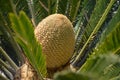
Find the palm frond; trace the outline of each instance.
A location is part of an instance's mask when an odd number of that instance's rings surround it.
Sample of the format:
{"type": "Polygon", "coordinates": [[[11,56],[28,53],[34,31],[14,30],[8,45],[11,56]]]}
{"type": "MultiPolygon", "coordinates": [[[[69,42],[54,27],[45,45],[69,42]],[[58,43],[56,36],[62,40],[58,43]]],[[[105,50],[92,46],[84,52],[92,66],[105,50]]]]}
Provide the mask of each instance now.
{"type": "MultiPolygon", "coordinates": [[[[2,41],[7,41],[8,45],[12,45],[12,47],[15,51],[15,54],[13,51],[12,55],[16,56],[16,52],[17,54],[18,62],[20,62],[19,66],[21,66],[24,62],[22,54],[25,53],[25,57],[27,57],[30,63],[37,72],[40,79],[43,80],[47,72],[46,69],[45,57],[42,53],[41,46],[36,40],[34,36],[34,28],[42,19],[51,14],[58,13],[60,13],[66,15],[71,21],[75,29],[76,39],[75,56],[72,57],[76,60],[73,60],[72,66],[79,69],[76,73],[71,71],[61,72],[55,75],[54,79],[57,80],[89,80],[87,79],[96,80],[116,80],[120,79],[120,58],[119,60],[120,52],[120,39],[119,35],[120,31],[120,5],[119,7],[109,20],[107,20],[111,10],[117,0],[104,0],[106,1],[98,0],[94,0],[96,1],[90,0],[0,0],[0,38],[5,39],[2,41]],[[13,12],[14,14],[10,13],[10,21],[9,19],[8,12],[13,12]],[[96,47],[96,41],[98,41],[98,37],[100,40],[96,47]],[[86,62],[86,59],[90,53],[92,53],[87,60],[86,62]],[[103,33],[100,29],[105,29],[103,33]],[[20,10],[25,11],[19,13],[20,10]],[[30,18],[33,24],[32,26],[32,23],[31,25],[30,18]],[[83,65],[84,61],[86,63],[83,65]],[[106,21],[108,21],[107,23],[106,25],[106,21]],[[12,22],[12,26],[11,28],[11,24],[12,22]],[[100,35],[99,31],[101,31],[100,35]]],[[[13,61],[11,65],[10,58],[6,59],[9,64],[7,64],[0,56],[0,67],[1,71],[5,74],[5,78],[0,72],[0,79],[4,79],[7,80],[7,78],[11,79],[12,80],[13,79],[13,75],[15,72],[17,68],[13,61]]],[[[0,52],[7,54],[6,53],[6,52],[1,49],[1,46],[0,48],[0,52]]],[[[6,57],[6,55],[1,56],[6,57]]],[[[2,47],[4,47],[3,43],[2,47]]]]}
{"type": "Polygon", "coordinates": [[[112,32],[110,32],[102,43],[98,45],[95,49],[95,54],[102,54],[111,52],[112,53],[116,54],[120,49],[120,41],[119,43],[120,39],[120,38],[118,34],[120,33],[120,22],[118,23],[114,26],[113,25],[114,29],[113,28],[112,32]]]}
{"type": "Polygon", "coordinates": [[[70,14],[69,12],[70,19],[72,22],[73,23],[74,23],[78,13],[80,6],[81,0],[71,0],[69,1],[70,3],[70,14]]]}
{"type": "Polygon", "coordinates": [[[58,6],[57,13],[60,13],[65,15],[65,12],[67,15],[68,10],[66,10],[70,8],[68,8],[69,6],[69,1],[71,0],[67,0],[61,1],[63,0],[57,0],[58,5],[57,3],[58,6]]]}
{"type": "Polygon", "coordinates": [[[72,24],[76,26],[74,26],[75,35],[76,43],[75,47],[75,51],[73,57],[71,61],[72,63],[75,59],[75,58],[79,53],[84,44],[84,41],[81,41],[83,37],[84,38],[83,34],[84,36],[85,26],[88,24],[86,23],[90,24],[88,22],[91,14],[95,6],[96,1],[87,0],[83,0],[85,1],[81,2],[80,6],[76,20],[76,21],[72,24]]]}
{"type": "MultiPolygon", "coordinates": [[[[119,75],[120,69],[120,63],[118,62],[111,62],[114,61],[115,58],[111,58],[112,59],[107,61],[111,63],[105,63],[107,59],[103,58],[103,61],[105,62],[99,61],[100,58],[98,56],[98,60],[93,61],[91,59],[91,58],[96,56],[102,54],[103,57],[104,55],[108,56],[108,54],[113,56],[114,53],[114,55],[116,54],[120,54],[120,48],[119,48],[120,46],[119,41],[120,39],[118,35],[120,32],[120,22],[116,22],[118,23],[112,27],[114,27],[114,29],[112,29],[112,31],[108,34],[107,35],[103,42],[100,43],[102,44],[100,44],[95,48],[94,53],[90,56],[89,57],[87,61],[86,62],[79,71],[87,72],[85,71],[92,72],[90,71],[94,72],[94,70],[95,70],[97,74],[102,76],[101,78],[102,80],[107,79],[111,79],[115,77],[118,77],[120,74],[119,75]],[[91,62],[89,62],[90,60],[91,62]],[[103,65],[104,63],[104,67],[103,65]],[[110,65],[107,65],[108,64],[110,65]],[[95,66],[96,65],[98,66],[95,66]]],[[[110,58],[110,56],[108,57],[110,58]]],[[[94,58],[92,59],[94,60],[94,58]]],[[[119,59],[119,56],[118,57],[119,59]]]]}
{"type": "Polygon", "coordinates": [[[97,80],[97,79],[94,75],[81,73],[77,73],[69,71],[65,71],[55,74],[54,79],[55,80],[97,80]]]}
{"type": "Polygon", "coordinates": [[[118,55],[110,54],[105,54],[103,55],[91,55],[90,57],[87,61],[87,63],[85,63],[81,69],[75,73],[76,72],[66,71],[66,72],[64,71],[59,73],[54,76],[55,80],[109,80],[114,78],[118,78],[120,74],[119,72],[120,72],[120,67],[119,63],[120,65],[120,60],[118,55]],[[118,71],[116,71],[117,69],[118,71]]]}
{"type": "MultiPolygon", "coordinates": [[[[63,0],[65,1],[59,0],[43,0],[45,1],[41,0],[35,0],[30,2],[34,4],[34,7],[35,15],[34,15],[36,19],[34,20],[38,20],[36,22],[38,25],[38,21],[39,22],[45,17],[51,14],[58,13],[66,15],[70,20],[71,18],[72,23],[74,21],[77,15],[78,10],[80,5],[80,0],[74,0],[76,1],[70,0],[63,0]],[[77,2],[77,6],[76,8],[76,4],[77,2]],[[75,8],[77,9],[74,9],[75,8]]],[[[32,4],[31,5],[32,7],[32,4]]]]}
{"type": "MultiPolygon", "coordinates": [[[[81,1],[79,10],[78,11],[78,12],[76,20],[76,25],[74,26],[75,28],[75,33],[79,33],[79,31],[77,31],[79,27],[82,28],[84,28],[87,24],[90,16],[94,8],[96,1],[88,0],[83,0],[85,1],[81,1]]],[[[83,31],[84,31],[84,29],[80,30],[83,31]]],[[[77,37],[78,35],[75,36],[77,37]]],[[[80,37],[78,37],[78,38],[79,38],[80,37]]]]}
{"type": "Polygon", "coordinates": [[[120,32],[119,30],[120,26],[120,14],[119,16],[120,10],[120,6],[116,14],[113,18],[109,23],[108,26],[105,31],[101,36],[101,40],[100,41],[96,47],[95,49],[95,53],[100,54],[111,52],[117,54],[119,54],[120,43],[119,42],[120,39],[118,35],[120,32]],[[98,49],[98,53],[97,51],[98,49]],[[100,49],[101,48],[103,49],[100,49]]]}
{"type": "Polygon", "coordinates": [[[12,27],[15,33],[15,38],[18,43],[22,46],[24,52],[31,64],[37,72],[39,77],[41,80],[44,79],[41,77],[46,75],[46,69],[45,58],[42,54],[41,51],[41,47],[40,45],[36,40],[34,36],[34,30],[33,26],[28,18],[25,13],[21,11],[19,14],[19,16],[17,16],[11,13],[10,16],[11,24],[12,22],[12,27]]]}
{"type": "MultiPolygon", "coordinates": [[[[82,42],[85,42],[82,48],[76,58],[72,64],[73,68],[74,66],[75,68],[77,63],[77,67],[79,62],[79,66],[84,63],[82,62],[84,61],[80,61],[84,59],[83,58],[87,57],[87,54],[84,53],[85,50],[88,51],[86,50],[90,42],[92,41],[93,37],[98,31],[105,20],[107,15],[109,12],[112,6],[115,1],[116,0],[111,0],[109,4],[107,5],[108,2],[106,2],[108,1],[104,2],[100,0],[98,0],[98,3],[97,1],[96,6],[91,16],[90,21],[94,21],[89,23],[91,23],[90,25],[93,27],[90,28],[90,26],[88,30],[87,28],[88,28],[87,26],[86,28],[86,32],[88,33],[89,31],[89,34],[85,34],[87,33],[84,34],[84,38],[81,39],[85,40],[82,42]],[[96,17],[99,13],[98,20],[96,20],[96,17]]],[[[89,26],[89,25],[88,23],[88,27],[89,26]]]]}
{"type": "MultiPolygon", "coordinates": [[[[115,1],[116,0],[111,0],[110,2],[109,0],[102,2],[104,1],[98,0],[96,3],[94,10],[92,13],[92,15],[91,15],[89,20],[89,24],[87,24],[85,32],[85,38],[88,39],[88,38],[91,34],[95,28],[98,24],[101,19],[102,21],[101,22],[105,20],[106,17],[112,6],[115,1]],[[105,16],[102,15],[107,14],[105,16]],[[108,6],[108,4],[109,4],[109,5],[108,6]],[[109,7],[109,8],[108,9],[108,7],[109,7]],[[106,13],[105,14],[105,12],[106,12],[106,13]],[[104,20],[103,18],[104,17],[104,20]]],[[[103,23],[101,23],[100,28],[102,24],[103,23]]],[[[96,31],[97,33],[97,30],[96,31]]]]}
{"type": "Polygon", "coordinates": [[[73,24],[77,16],[77,12],[78,13],[81,1],[82,0],[67,0],[61,1],[63,0],[57,0],[57,4],[56,8],[58,5],[58,9],[56,9],[56,13],[60,13],[65,15],[70,19],[73,24]]]}
{"type": "Polygon", "coordinates": [[[120,80],[120,76],[116,76],[118,77],[115,77],[109,80],[120,80]]]}
{"type": "Polygon", "coordinates": [[[85,26],[87,25],[89,18],[94,8],[96,1],[86,0],[84,0],[84,1],[80,3],[80,7],[78,12],[76,20],[73,24],[74,25],[75,37],[76,41],[75,50],[73,58],[73,60],[75,56],[76,58],[76,54],[77,55],[84,44],[85,43],[81,41],[85,30],[85,26]]]}
{"type": "Polygon", "coordinates": [[[66,1],[56,0],[30,0],[32,1],[28,0],[27,1],[29,8],[29,9],[31,13],[32,19],[35,25],[36,26],[42,19],[51,14],[58,13],[63,13],[61,12],[65,10],[63,8],[66,8],[64,6],[66,2],[68,1],[64,0],[66,1]],[[64,5],[62,3],[61,5],[61,1],[63,3],[64,1],[64,5]],[[62,7],[62,10],[59,9],[61,9],[62,7]]]}
{"type": "Polygon", "coordinates": [[[48,6],[47,2],[49,1],[45,0],[44,1],[44,2],[40,0],[29,0],[31,1],[27,0],[29,6],[30,12],[31,10],[32,19],[33,19],[35,23],[33,24],[37,25],[42,19],[48,15],[48,6]],[[44,3],[45,2],[47,3],[44,3]]]}
{"type": "MultiPolygon", "coordinates": [[[[117,64],[112,64],[105,68],[104,73],[104,75],[102,76],[105,76],[104,80],[105,78],[112,79],[118,77],[119,77],[120,74],[120,63],[115,63],[117,64]]],[[[119,78],[119,79],[120,79],[120,78],[119,78]]]]}
{"type": "Polygon", "coordinates": [[[99,77],[100,80],[105,80],[103,79],[109,80],[114,77],[120,76],[119,75],[120,69],[119,71],[120,67],[120,64],[119,66],[120,62],[119,56],[112,54],[107,55],[109,54],[103,54],[105,55],[95,55],[97,56],[93,55],[91,56],[82,67],[78,72],[89,72],[94,74],[99,77]]]}
{"type": "MultiPolygon", "coordinates": [[[[11,53],[12,55],[16,56],[17,59],[16,62],[17,63],[20,65],[22,65],[24,62],[23,56],[21,55],[22,53],[20,52],[22,52],[20,48],[16,42],[13,38],[12,30],[11,29],[10,24],[9,17],[8,13],[10,12],[14,12],[12,8],[9,0],[1,0],[0,3],[0,8],[1,6],[0,13],[0,31],[2,34],[1,33],[0,38],[1,36],[3,40],[4,38],[4,40],[6,43],[8,45],[12,48],[14,53],[11,53]]],[[[0,41],[3,43],[2,40],[0,41]]],[[[6,44],[1,45],[3,46],[6,44]]],[[[10,53],[9,51],[8,54],[10,54],[10,53]]]]}
{"type": "Polygon", "coordinates": [[[108,26],[107,27],[101,35],[101,39],[99,43],[103,42],[104,40],[105,38],[106,40],[107,35],[115,29],[114,25],[115,27],[116,25],[120,20],[120,14],[119,16],[120,12],[120,6],[119,6],[117,11],[116,12],[116,13],[108,24],[108,26]]]}

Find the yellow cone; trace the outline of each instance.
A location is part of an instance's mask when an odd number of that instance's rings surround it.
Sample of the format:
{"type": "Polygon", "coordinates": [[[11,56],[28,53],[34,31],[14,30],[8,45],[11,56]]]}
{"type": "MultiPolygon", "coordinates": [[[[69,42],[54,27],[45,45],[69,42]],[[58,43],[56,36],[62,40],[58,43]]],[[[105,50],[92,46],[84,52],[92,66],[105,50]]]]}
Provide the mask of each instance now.
{"type": "Polygon", "coordinates": [[[64,65],[69,61],[73,54],[75,42],[75,35],[73,29],[73,27],[71,23],[67,17],[61,14],[54,14],[52,15],[51,15],[42,20],[35,29],[34,34],[35,32],[35,36],[37,40],[42,46],[42,53],[45,54],[46,58],[47,68],[52,69],[60,67],[64,65]]]}

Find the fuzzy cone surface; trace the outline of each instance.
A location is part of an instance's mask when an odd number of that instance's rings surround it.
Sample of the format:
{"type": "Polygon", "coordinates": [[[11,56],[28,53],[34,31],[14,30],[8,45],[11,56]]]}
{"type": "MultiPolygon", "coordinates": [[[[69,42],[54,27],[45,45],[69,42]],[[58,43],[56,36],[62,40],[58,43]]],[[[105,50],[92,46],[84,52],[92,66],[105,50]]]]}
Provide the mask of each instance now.
{"type": "Polygon", "coordinates": [[[45,54],[46,58],[46,60],[47,68],[51,69],[58,68],[64,65],[69,62],[69,61],[73,54],[75,43],[75,36],[72,24],[69,19],[65,16],[61,14],[53,14],[49,16],[42,20],[35,29],[34,34],[35,32],[35,36],[37,40],[42,46],[42,53],[45,54]]]}

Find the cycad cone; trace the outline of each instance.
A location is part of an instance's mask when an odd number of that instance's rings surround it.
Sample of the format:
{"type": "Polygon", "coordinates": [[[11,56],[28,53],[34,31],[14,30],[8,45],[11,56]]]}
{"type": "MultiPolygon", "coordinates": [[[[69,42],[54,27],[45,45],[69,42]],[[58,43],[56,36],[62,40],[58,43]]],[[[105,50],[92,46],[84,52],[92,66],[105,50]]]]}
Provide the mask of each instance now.
{"type": "Polygon", "coordinates": [[[75,40],[75,35],[73,29],[73,27],[71,23],[67,17],[61,14],[54,14],[52,15],[51,15],[47,17],[40,22],[36,28],[34,32],[35,34],[36,39],[37,39],[42,46],[42,53],[46,55],[46,60],[47,68],[50,69],[58,68],[64,65],[69,61],[72,56],[74,50],[75,40]]]}

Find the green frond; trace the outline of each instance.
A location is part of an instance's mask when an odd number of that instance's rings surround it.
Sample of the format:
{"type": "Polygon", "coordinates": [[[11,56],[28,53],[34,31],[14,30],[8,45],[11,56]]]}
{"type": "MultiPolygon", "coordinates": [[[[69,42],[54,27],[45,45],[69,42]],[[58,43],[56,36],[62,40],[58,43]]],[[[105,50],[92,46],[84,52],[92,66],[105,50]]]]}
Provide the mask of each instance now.
{"type": "Polygon", "coordinates": [[[85,72],[90,72],[88,71],[92,72],[96,72],[98,74],[102,74],[103,73],[102,69],[103,70],[108,66],[111,64],[114,64],[120,62],[119,57],[113,54],[110,54],[106,55],[108,54],[100,55],[102,54],[96,55],[94,55],[94,54],[90,56],[87,60],[85,64],[83,65],[81,69],[80,68],[78,72],[82,71],[85,72]]]}
{"type": "Polygon", "coordinates": [[[72,0],[68,1],[70,2],[70,11],[69,15],[72,22],[73,23],[74,23],[78,13],[80,6],[81,0],[72,0]]]}
{"type": "MultiPolygon", "coordinates": [[[[94,16],[94,18],[90,18],[90,21],[94,20],[93,21],[93,23],[94,25],[90,25],[95,27],[92,28],[91,26],[91,28],[87,30],[87,27],[86,30],[88,33],[90,29],[92,31],[90,32],[88,38],[86,34],[84,35],[85,39],[83,38],[81,38],[85,40],[85,42],[82,48],[76,58],[72,64],[73,66],[77,66],[75,65],[79,63],[77,62],[81,62],[79,61],[81,60],[85,57],[84,56],[86,57],[86,54],[84,52],[88,46],[91,41],[92,41],[93,37],[98,31],[105,20],[107,15],[109,12],[112,6],[115,1],[116,0],[111,0],[109,4],[106,4],[109,2],[101,3],[104,1],[98,0],[98,3],[97,1],[96,6],[91,16],[91,17],[94,16]],[[96,18],[97,16],[95,15],[98,15],[98,19],[97,21],[96,18]],[[100,12],[99,11],[97,13],[97,9],[98,10],[100,9],[100,12]],[[104,7],[105,5],[105,9],[104,7]],[[100,13],[100,15],[97,14],[99,14],[100,13]],[[102,10],[104,11],[101,11],[102,10]]],[[[89,23],[91,23],[92,24],[92,22],[89,23]]]]}
{"type": "Polygon", "coordinates": [[[120,38],[118,34],[120,33],[120,14],[119,16],[120,10],[120,6],[116,14],[113,18],[109,23],[108,26],[105,31],[101,36],[101,40],[100,41],[95,49],[95,53],[98,54],[108,53],[111,52],[115,54],[120,54],[118,53],[120,49],[120,43],[119,42],[120,38]]]}
{"type": "Polygon", "coordinates": [[[109,80],[120,80],[120,75],[111,79],[109,80]]]}
{"type": "Polygon", "coordinates": [[[97,80],[97,79],[94,75],[90,74],[78,73],[73,72],[69,71],[65,71],[55,74],[54,79],[55,80],[97,80]]]}
{"type": "MultiPolygon", "coordinates": [[[[94,9],[96,1],[88,0],[84,0],[84,1],[80,3],[80,6],[78,14],[76,20],[78,20],[76,23],[75,27],[74,25],[75,29],[75,32],[76,34],[79,27],[81,28],[84,28],[87,24],[89,20],[89,18],[91,14],[94,9]]],[[[84,29],[80,30],[83,31],[84,31],[84,29]]],[[[90,23],[89,22],[89,24],[90,24],[90,23]]],[[[79,34],[79,31],[78,32],[79,34]]]]}
{"type": "Polygon", "coordinates": [[[107,27],[101,35],[101,39],[99,43],[103,42],[105,40],[103,39],[107,39],[106,38],[110,32],[112,32],[115,28],[116,24],[120,21],[120,14],[119,16],[120,12],[120,5],[118,9],[116,12],[116,13],[108,24],[108,26],[107,27]]]}
{"type": "Polygon", "coordinates": [[[49,15],[57,12],[57,7],[58,5],[56,0],[30,0],[32,1],[28,0],[27,0],[29,7],[30,12],[31,11],[32,18],[35,23],[36,26],[43,18],[44,18],[49,15]]]}
{"type": "Polygon", "coordinates": [[[47,72],[46,68],[45,57],[42,53],[41,45],[37,42],[34,36],[34,29],[42,19],[46,17],[51,14],[58,13],[66,15],[70,20],[74,26],[76,43],[75,50],[73,58],[73,60],[71,60],[72,64],[71,65],[78,70],[77,72],[65,71],[57,73],[54,77],[54,80],[120,80],[120,58],[119,60],[120,54],[120,39],[119,35],[120,31],[120,4],[118,0],[85,0],[0,0],[0,53],[0,79],[7,80],[9,80],[7,78],[11,79],[12,80],[15,73],[18,68],[10,58],[12,56],[4,55],[4,53],[9,55],[9,52],[4,51],[1,47],[5,48],[6,51],[6,46],[3,42],[2,44],[1,42],[6,41],[7,45],[10,45],[11,49],[13,49],[12,55],[17,58],[17,63],[18,63],[20,67],[24,62],[25,61],[23,57],[24,53],[26,59],[27,57],[30,63],[37,72],[40,79],[41,80],[46,76],[47,72]],[[113,5],[117,3],[118,4],[116,10],[115,8],[115,13],[112,11],[115,5],[113,5]],[[6,62],[1,58],[1,56],[5,58],[6,62]],[[12,12],[10,15],[10,20],[8,15],[11,11],[12,12]],[[5,76],[1,75],[1,71],[2,71],[5,76]],[[111,18],[108,20],[109,16],[111,18]]]}
{"type": "Polygon", "coordinates": [[[29,8],[31,12],[32,18],[36,28],[37,25],[42,19],[48,15],[48,0],[43,0],[45,1],[41,0],[43,1],[39,0],[27,0],[29,7],[29,8]]]}
{"type": "Polygon", "coordinates": [[[104,54],[106,55],[99,55],[95,56],[95,55],[90,56],[90,57],[83,66],[78,72],[78,73],[83,72],[89,72],[96,75],[101,80],[108,80],[114,77],[120,76],[119,75],[120,70],[120,66],[119,63],[120,65],[120,60],[118,56],[113,54],[108,54],[110,55],[104,54]]]}
{"type": "Polygon", "coordinates": [[[45,60],[45,56],[42,55],[41,50],[41,46],[36,40],[34,36],[34,28],[29,19],[23,11],[22,10],[19,14],[19,16],[17,16],[11,13],[10,15],[10,19],[12,24],[12,29],[14,30],[15,34],[15,38],[18,43],[19,43],[23,50],[26,56],[30,62],[31,64],[37,72],[39,77],[40,77],[41,80],[43,75],[44,77],[46,74],[46,67],[45,60]]]}
{"type": "Polygon", "coordinates": [[[58,6],[57,13],[60,13],[66,15],[64,14],[70,13],[67,11],[70,11],[66,9],[69,9],[70,5],[69,7],[69,1],[71,0],[63,0],[65,1],[61,0],[57,0],[58,5],[57,3],[58,6]]]}
{"type": "Polygon", "coordinates": [[[77,55],[84,44],[84,41],[81,41],[83,37],[85,29],[86,24],[87,25],[89,18],[89,17],[91,14],[94,8],[96,1],[86,0],[84,0],[84,1],[80,3],[80,7],[78,12],[77,17],[75,22],[73,22],[75,34],[76,43],[75,48],[74,56],[76,56],[77,55]]]}
{"type": "Polygon", "coordinates": [[[104,76],[106,77],[103,79],[107,78],[112,79],[118,77],[120,74],[120,63],[114,63],[116,64],[112,64],[105,68],[104,73],[103,77],[104,76]]]}
{"type": "Polygon", "coordinates": [[[90,57],[83,66],[80,70],[75,73],[75,72],[68,71],[64,71],[56,74],[54,77],[55,80],[112,80],[114,78],[118,78],[120,74],[119,71],[120,73],[120,60],[118,55],[110,54],[105,54],[103,55],[91,55],[90,57]]]}
{"type": "MultiPolygon", "coordinates": [[[[98,24],[101,19],[102,24],[101,22],[100,28],[103,23],[102,21],[104,21],[113,4],[115,1],[116,0],[110,0],[112,1],[108,0],[104,1],[100,0],[97,1],[96,0],[96,5],[95,5],[93,13],[92,11],[92,15],[91,15],[89,20],[89,24],[87,24],[85,32],[85,36],[87,40],[88,38],[91,34],[95,28],[98,24]],[[105,9],[107,13],[106,12],[106,16],[102,17],[103,15],[104,13],[105,15],[105,9]],[[107,6],[108,7],[110,8],[108,10],[107,6]],[[110,5],[108,5],[108,4],[109,4],[110,5]]],[[[97,33],[97,30],[96,31],[97,33]]]]}
{"type": "MultiPolygon", "coordinates": [[[[23,55],[22,57],[21,53],[22,55],[21,50],[20,48],[16,42],[13,38],[13,34],[10,26],[11,26],[9,19],[9,15],[8,14],[9,12],[13,12],[13,9],[12,8],[9,0],[1,0],[0,3],[0,8],[1,6],[0,13],[0,32],[2,32],[2,34],[1,33],[0,38],[2,36],[2,38],[5,42],[6,43],[4,44],[2,46],[6,47],[5,46],[5,44],[7,45],[7,47],[11,46],[9,47],[12,48],[14,53],[11,53],[13,55],[17,58],[16,63],[19,62],[19,65],[22,65],[24,62],[23,55]]],[[[8,54],[10,54],[10,53],[9,51],[8,54]]]]}
{"type": "Polygon", "coordinates": [[[112,53],[116,54],[120,49],[120,39],[119,35],[120,31],[120,22],[119,22],[114,26],[112,27],[114,27],[113,31],[108,34],[104,41],[95,48],[95,54],[102,54],[111,52],[112,53]]]}

